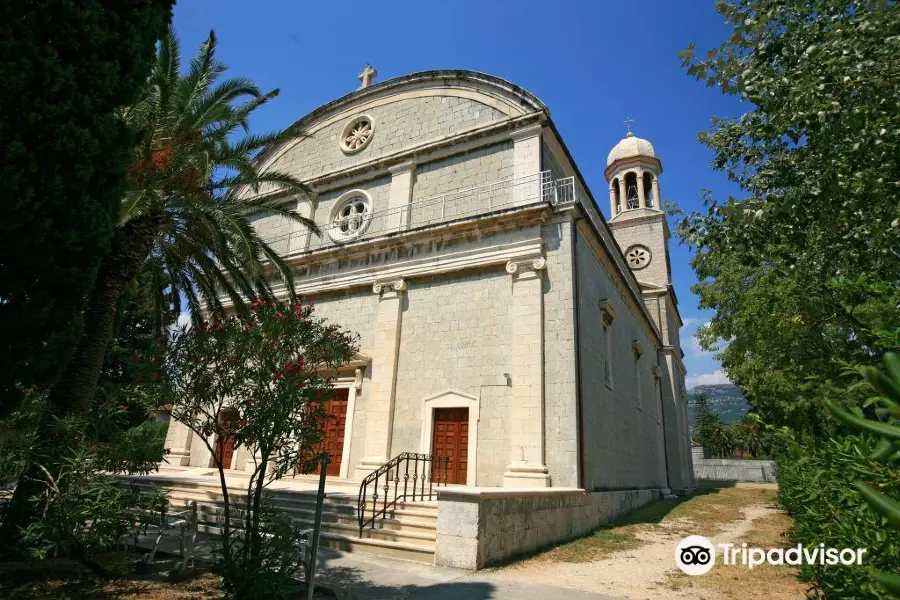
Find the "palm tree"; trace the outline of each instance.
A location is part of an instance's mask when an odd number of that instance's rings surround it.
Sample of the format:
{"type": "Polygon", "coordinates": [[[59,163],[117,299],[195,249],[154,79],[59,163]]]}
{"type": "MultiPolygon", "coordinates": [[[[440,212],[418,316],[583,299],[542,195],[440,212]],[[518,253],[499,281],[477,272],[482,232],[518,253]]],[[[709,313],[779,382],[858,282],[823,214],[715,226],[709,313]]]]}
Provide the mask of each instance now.
{"type": "Polygon", "coordinates": [[[308,188],[288,174],[272,170],[261,172],[255,160],[259,151],[290,136],[290,132],[261,135],[249,134],[248,119],[253,112],[278,94],[278,89],[263,95],[252,81],[242,78],[219,79],[226,67],[215,59],[216,37],[212,31],[182,76],[178,39],[171,28],[158,47],[156,63],[142,100],[122,111],[122,118],[141,134],[109,254],[103,260],[84,317],[84,331],[71,361],[50,394],[51,405],[62,414],[78,414],[87,411],[93,399],[107,346],[110,342],[120,296],[143,268],[153,283],[154,303],[161,315],[166,302],[187,305],[196,321],[204,310],[214,315],[223,311],[220,295],[228,296],[239,311],[250,296],[271,297],[268,281],[274,271],[292,288],[292,273],[275,251],[257,235],[247,215],[265,210],[315,229],[315,224],[284,207],[285,195],[308,194],[308,188]],[[252,200],[241,199],[241,191],[259,192],[263,186],[266,193],[252,200]]]}

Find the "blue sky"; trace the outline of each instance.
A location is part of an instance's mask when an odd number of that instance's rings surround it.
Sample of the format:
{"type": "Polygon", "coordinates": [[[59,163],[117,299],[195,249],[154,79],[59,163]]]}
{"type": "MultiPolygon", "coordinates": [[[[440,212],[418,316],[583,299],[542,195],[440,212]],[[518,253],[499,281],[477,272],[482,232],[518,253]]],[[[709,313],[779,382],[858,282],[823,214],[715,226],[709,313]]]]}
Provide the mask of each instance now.
{"type": "MultiPolygon", "coordinates": [[[[697,142],[697,132],[709,126],[711,116],[737,116],[745,109],[737,101],[688,77],[676,54],[693,41],[701,51],[720,44],[728,33],[710,0],[647,0],[643,2],[573,1],[535,2],[528,0],[507,1],[399,2],[305,2],[301,0],[182,0],[176,5],[174,22],[186,61],[212,28],[219,38],[219,58],[229,66],[229,74],[250,77],[265,91],[280,87],[280,97],[262,109],[252,125],[259,132],[284,128],[320,105],[356,89],[358,73],[367,62],[378,68],[378,81],[416,71],[453,68],[477,70],[505,78],[531,91],[550,107],[551,115],[606,215],[607,186],[603,173],[607,153],[625,134],[624,118],[632,116],[634,133],[651,141],[664,167],[660,182],[662,199],[678,203],[685,211],[701,209],[700,191],[705,188],[721,199],[737,189],[709,166],[713,154],[697,142]]],[[[711,313],[697,309],[697,299],[689,290],[695,282],[688,249],[672,239],[673,276],[685,325],[681,333],[690,383],[720,383],[725,380],[713,355],[701,352],[692,335],[711,313]]]]}

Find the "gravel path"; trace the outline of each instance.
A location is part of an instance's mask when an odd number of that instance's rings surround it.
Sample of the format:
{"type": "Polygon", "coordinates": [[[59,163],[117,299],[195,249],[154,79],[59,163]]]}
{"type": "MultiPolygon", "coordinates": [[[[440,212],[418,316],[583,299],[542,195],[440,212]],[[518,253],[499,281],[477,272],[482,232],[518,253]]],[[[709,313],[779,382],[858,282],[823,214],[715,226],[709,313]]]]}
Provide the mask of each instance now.
{"type": "MultiPolygon", "coordinates": [[[[494,572],[496,578],[552,585],[637,600],[666,598],[692,600],[697,598],[696,591],[687,590],[679,591],[668,588],[664,584],[668,574],[677,571],[674,561],[674,550],[677,544],[685,535],[677,530],[684,531],[685,521],[665,521],[636,535],[647,543],[640,548],[621,552],[607,558],[590,562],[568,563],[537,561],[528,561],[494,572]]],[[[754,520],[779,512],[776,508],[760,505],[751,505],[743,508],[743,518],[728,525],[710,539],[715,544],[722,542],[739,542],[752,526],[754,520]]],[[[717,598],[713,592],[704,598],[717,598]]],[[[697,530],[698,535],[705,533],[697,530]]]]}

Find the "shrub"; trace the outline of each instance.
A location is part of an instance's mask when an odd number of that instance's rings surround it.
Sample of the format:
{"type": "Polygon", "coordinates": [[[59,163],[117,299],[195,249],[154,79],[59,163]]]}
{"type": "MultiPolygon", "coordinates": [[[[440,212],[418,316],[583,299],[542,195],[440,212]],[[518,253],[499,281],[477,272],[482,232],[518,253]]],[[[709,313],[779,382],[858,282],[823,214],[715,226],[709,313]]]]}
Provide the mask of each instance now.
{"type": "Polygon", "coordinates": [[[302,555],[299,549],[301,538],[301,530],[293,525],[289,517],[273,508],[269,502],[260,509],[260,540],[257,553],[253,554],[243,551],[242,544],[236,543],[230,547],[231,555],[229,560],[223,561],[222,572],[224,589],[228,598],[266,598],[271,600],[297,597],[298,585],[298,577],[305,574],[301,563],[302,555]]]}
{"type": "Polygon", "coordinates": [[[873,577],[876,571],[894,571],[900,559],[900,537],[888,527],[885,518],[873,511],[853,487],[854,480],[863,479],[892,497],[900,496],[900,473],[897,469],[870,459],[877,440],[865,435],[846,435],[826,440],[809,436],[794,438],[785,436],[775,454],[778,470],[780,505],[793,515],[794,525],[789,534],[793,542],[810,546],[824,543],[826,547],[867,549],[862,566],[803,565],[800,569],[801,579],[812,584],[814,594],[820,597],[872,599],[885,597],[885,591],[873,577]]]}
{"type": "Polygon", "coordinates": [[[130,492],[115,477],[99,473],[99,465],[92,454],[83,453],[64,460],[60,474],[55,480],[47,474],[47,493],[31,499],[41,517],[25,528],[19,542],[26,555],[35,561],[60,556],[89,560],[93,555],[118,548],[137,538],[146,528],[147,523],[135,519],[130,509],[140,506],[148,508],[159,501],[159,494],[139,496],[130,492]]]}
{"type": "Polygon", "coordinates": [[[159,372],[152,385],[147,384],[158,404],[173,404],[172,418],[189,428],[207,448],[218,471],[222,494],[222,554],[229,598],[253,598],[272,595],[287,582],[294,551],[289,524],[283,526],[264,505],[265,487],[297,468],[304,471],[316,467],[327,417],[325,407],[337,369],[351,360],[357,349],[357,337],[315,315],[312,305],[254,299],[249,310],[173,333],[165,360],[159,363],[138,359],[138,363],[158,364],[159,372]],[[218,448],[224,439],[231,439],[234,449],[243,448],[249,457],[246,468],[250,477],[241,495],[227,487],[224,467],[218,448]],[[234,518],[236,505],[241,506],[240,519],[234,518]]]}

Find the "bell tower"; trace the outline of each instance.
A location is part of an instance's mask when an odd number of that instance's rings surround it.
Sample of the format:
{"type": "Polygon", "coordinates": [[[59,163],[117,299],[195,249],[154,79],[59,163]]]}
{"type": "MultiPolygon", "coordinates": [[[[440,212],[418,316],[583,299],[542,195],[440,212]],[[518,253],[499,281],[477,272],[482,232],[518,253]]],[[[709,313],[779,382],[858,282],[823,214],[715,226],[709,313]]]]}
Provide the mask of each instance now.
{"type": "Polygon", "coordinates": [[[672,284],[668,247],[670,233],[661,201],[659,183],[662,167],[650,142],[636,136],[629,130],[625,137],[614,146],[607,158],[606,178],[609,183],[610,211],[609,225],[630,267],[639,281],[650,286],[662,288],[672,284]]]}
{"type": "Polygon", "coordinates": [[[662,165],[649,141],[635,136],[629,129],[626,136],[615,145],[608,155],[605,175],[609,184],[610,206],[609,226],[628,264],[640,286],[643,302],[655,323],[661,337],[662,344],[657,357],[659,368],[654,374],[654,387],[659,393],[663,416],[669,485],[677,493],[686,493],[694,486],[685,398],[685,370],[680,343],[680,329],[682,323],[672,282],[668,245],[670,233],[660,194],[659,177],[662,173],[662,165]]]}

